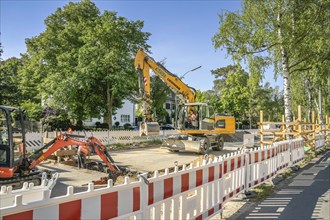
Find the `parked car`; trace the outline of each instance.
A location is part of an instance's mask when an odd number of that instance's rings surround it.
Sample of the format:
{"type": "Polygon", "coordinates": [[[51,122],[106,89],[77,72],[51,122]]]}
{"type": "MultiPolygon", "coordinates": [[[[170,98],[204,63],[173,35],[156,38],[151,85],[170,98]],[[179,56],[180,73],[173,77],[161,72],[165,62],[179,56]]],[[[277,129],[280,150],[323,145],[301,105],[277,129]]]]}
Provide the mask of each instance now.
{"type": "Polygon", "coordinates": [[[162,125],[160,126],[160,130],[175,130],[175,129],[172,125],[168,124],[164,125],[162,125]]]}
{"type": "Polygon", "coordinates": [[[139,126],[131,126],[131,130],[139,130],[139,126]]]}

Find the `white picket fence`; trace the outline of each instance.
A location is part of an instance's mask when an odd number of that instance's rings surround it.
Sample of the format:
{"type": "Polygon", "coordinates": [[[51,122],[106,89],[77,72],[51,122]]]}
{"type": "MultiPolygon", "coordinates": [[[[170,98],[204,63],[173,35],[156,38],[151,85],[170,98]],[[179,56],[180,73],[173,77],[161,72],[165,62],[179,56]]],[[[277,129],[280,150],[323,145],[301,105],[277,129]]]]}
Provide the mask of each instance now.
{"type": "MultiPolygon", "coordinates": [[[[174,134],[179,134],[174,130],[163,130],[159,132],[159,135],[153,136],[139,136],[139,131],[125,130],[107,130],[103,131],[98,131],[92,132],[88,131],[86,132],[78,131],[74,131],[73,134],[78,135],[89,137],[93,136],[97,138],[105,145],[109,145],[117,143],[130,144],[148,141],[159,140],[163,140],[166,136],[174,134]]],[[[26,134],[26,138],[27,150],[34,150],[38,149],[42,146],[43,140],[44,135],[41,133],[30,132],[26,134]]],[[[56,137],[55,132],[49,132],[47,135],[49,139],[56,137]]]]}
{"type": "Polygon", "coordinates": [[[0,219],[82,219],[207,219],[222,211],[225,204],[235,196],[270,180],[282,169],[295,164],[304,159],[304,139],[294,139],[294,140],[278,142],[272,145],[262,148],[256,148],[245,152],[240,151],[213,159],[204,160],[201,164],[185,166],[180,169],[176,168],[171,173],[167,168],[164,174],[154,173],[153,177],[147,179],[145,175],[141,175],[138,182],[129,182],[127,177],[124,184],[113,186],[111,179],[106,188],[94,189],[94,185],[90,183],[87,191],[79,193],[73,193],[73,187],[68,187],[66,196],[50,198],[48,190],[43,194],[43,198],[38,201],[29,202],[24,200],[24,195],[16,195],[14,205],[0,208],[0,219]]]}

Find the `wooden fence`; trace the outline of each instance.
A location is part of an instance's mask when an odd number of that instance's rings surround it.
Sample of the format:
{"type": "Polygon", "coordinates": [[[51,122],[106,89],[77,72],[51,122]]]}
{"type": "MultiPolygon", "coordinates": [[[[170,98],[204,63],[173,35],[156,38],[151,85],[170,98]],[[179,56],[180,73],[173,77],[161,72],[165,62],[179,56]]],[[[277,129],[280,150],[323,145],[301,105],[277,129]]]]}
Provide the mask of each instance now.
{"type": "Polygon", "coordinates": [[[260,136],[260,145],[271,144],[274,142],[294,138],[304,138],[305,146],[310,147],[311,152],[315,153],[315,152],[319,147],[324,146],[325,143],[330,144],[330,117],[328,116],[325,117],[325,123],[321,124],[320,122],[320,118],[316,119],[314,111],[312,113],[312,117],[310,122],[307,122],[306,118],[302,119],[301,106],[298,106],[298,117],[296,118],[294,117],[292,122],[286,122],[283,114],[282,117],[282,122],[271,122],[263,120],[264,116],[262,110],[260,113],[260,121],[258,124],[260,128],[259,134],[260,136]]]}

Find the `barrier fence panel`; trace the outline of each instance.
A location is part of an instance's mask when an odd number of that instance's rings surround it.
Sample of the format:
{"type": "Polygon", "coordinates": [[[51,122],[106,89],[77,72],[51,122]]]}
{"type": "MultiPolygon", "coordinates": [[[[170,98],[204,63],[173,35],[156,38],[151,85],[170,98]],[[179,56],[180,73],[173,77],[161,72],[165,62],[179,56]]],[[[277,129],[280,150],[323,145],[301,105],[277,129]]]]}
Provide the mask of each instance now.
{"type": "Polygon", "coordinates": [[[2,219],[23,219],[27,220],[34,219],[104,219],[122,218],[125,219],[132,218],[136,218],[141,215],[141,182],[126,183],[118,186],[112,186],[111,180],[106,188],[94,189],[93,183],[89,184],[87,191],[73,194],[73,187],[67,187],[67,195],[50,199],[50,191],[45,189],[43,197],[40,201],[27,203],[22,204],[22,195],[15,196],[15,205],[5,208],[0,208],[2,219]]]}
{"type": "Polygon", "coordinates": [[[41,184],[38,186],[34,186],[34,184],[25,182],[22,187],[23,188],[14,190],[13,191],[12,186],[2,186],[0,192],[0,208],[3,207],[13,206],[15,203],[15,198],[18,194],[22,196],[22,202],[25,203],[41,200],[43,197],[43,192],[46,190],[51,190],[54,186],[55,185],[58,178],[58,173],[53,174],[51,179],[47,180],[47,174],[43,172],[41,179],[41,184]]]}
{"type": "Polygon", "coordinates": [[[304,152],[304,139],[302,138],[301,138],[293,140],[290,144],[291,148],[291,157],[292,165],[293,165],[303,160],[305,155],[304,152]]]}
{"type": "Polygon", "coordinates": [[[252,151],[249,151],[247,155],[248,155],[247,160],[248,158],[247,167],[247,177],[246,179],[247,189],[253,188],[261,184],[272,177],[277,173],[278,161],[278,150],[276,146],[274,146],[270,145],[263,148],[256,148],[252,151]]]}
{"type": "Polygon", "coordinates": [[[245,188],[245,181],[246,165],[245,167],[246,160],[246,156],[244,152],[239,151],[228,155],[224,156],[223,169],[223,173],[224,177],[223,182],[224,182],[223,187],[223,202],[226,202],[235,195],[236,195],[242,192],[245,188]]]}
{"type": "Polygon", "coordinates": [[[166,170],[164,175],[159,176],[158,172],[155,172],[154,177],[150,178],[149,180],[146,199],[148,207],[144,219],[188,219],[195,218],[197,219],[210,216],[217,212],[221,209],[222,185],[222,165],[223,161],[217,158],[213,161],[209,160],[207,164],[205,159],[200,167],[198,163],[196,167],[191,164],[187,170],[185,165],[179,172],[176,166],[174,173],[168,173],[168,169],[166,170]]]}
{"type": "Polygon", "coordinates": [[[87,191],[73,194],[73,187],[68,187],[67,195],[50,199],[50,189],[42,190],[37,199],[24,199],[24,194],[13,193],[10,202],[0,208],[0,220],[15,219],[130,219],[207,219],[222,211],[224,204],[231,200],[234,196],[259,185],[269,179],[274,177],[278,171],[301,160],[304,156],[304,143],[302,138],[288,141],[284,141],[262,148],[258,148],[243,152],[237,152],[220,157],[203,161],[201,166],[198,162],[196,166],[191,165],[186,168],[185,164],[180,171],[177,166],[171,173],[168,168],[161,176],[157,171],[150,179],[146,178],[146,174],[141,176],[138,182],[129,183],[127,177],[123,185],[112,186],[111,180],[106,188],[94,189],[94,184],[89,184],[87,191]]]}
{"type": "Polygon", "coordinates": [[[326,138],[324,134],[320,133],[320,134],[315,135],[315,148],[317,149],[323,147],[325,144],[325,140],[326,138]]]}
{"type": "Polygon", "coordinates": [[[277,150],[277,171],[278,171],[284,168],[289,166],[290,164],[290,140],[286,140],[286,141],[277,142],[273,143],[277,150]]]}
{"type": "Polygon", "coordinates": [[[39,149],[42,145],[42,140],[43,136],[42,133],[32,132],[30,132],[26,134],[26,146],[28,150],[35,150],[39,149]]]}

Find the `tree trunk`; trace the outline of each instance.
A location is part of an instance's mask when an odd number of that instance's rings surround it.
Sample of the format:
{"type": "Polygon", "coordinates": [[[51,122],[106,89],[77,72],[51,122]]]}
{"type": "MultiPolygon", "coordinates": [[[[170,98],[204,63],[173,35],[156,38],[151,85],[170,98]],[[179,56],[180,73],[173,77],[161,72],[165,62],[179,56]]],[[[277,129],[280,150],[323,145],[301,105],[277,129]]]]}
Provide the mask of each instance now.
{"type": "Polygon", "coordinates": [[[290,91],[290,74],[288,61],[288,57],[286,49],[283,44],[284,41],[282,33],[281,20],[281,13],[278,13],[277,19],[278,23],[278,36],[281,43],[280,46],[282,65],[283,76],[284,86],[284,98],[285,116],[286,122],[291,122],[292,120],[291,106],[290,91]]]}
{"type": "Polygon", "coordinates": [[[311,122],[312,118],[312,93],[311,84],[310,80],[306,77],[305,79],[305,83],[306,89],[308,96],[307,109],[308,107],[308,122],[311,122]]]}
{"type": "Polygon", "coordinates": [[[315,103],[318,111],[319,117],[318,116],[319,124],[323,124],[322,111],[322,95],[321,90],[317,84],[316,89],[317,93],[318,91],[318,102],[315,98],[315,103]]]}
{"type": "Polygon", "coordinates": [[[111,93],[109,82],[107,82],[107,112],[109,119],[108,117],[109,130],[113,129],[112,128],[112,112],[113,96],[112,91],[111,93]]]}

